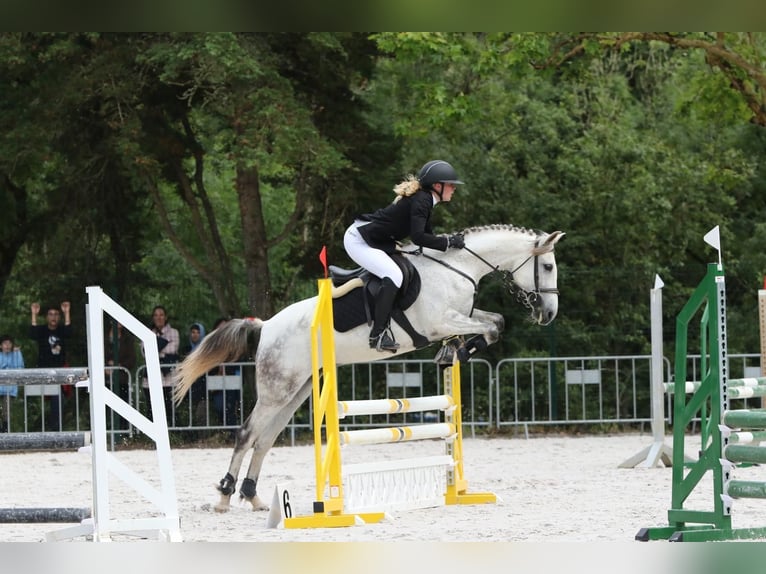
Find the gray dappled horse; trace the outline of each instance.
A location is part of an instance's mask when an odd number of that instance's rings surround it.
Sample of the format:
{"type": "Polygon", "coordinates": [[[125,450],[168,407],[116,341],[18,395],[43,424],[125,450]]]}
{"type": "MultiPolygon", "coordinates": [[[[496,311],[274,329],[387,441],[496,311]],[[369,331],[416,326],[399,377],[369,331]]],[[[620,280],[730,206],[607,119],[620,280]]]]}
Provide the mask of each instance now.
{"type": "MultiPolygon", "coordinates": [[[[465,229],[465,248],[442,252],[426,249],[417,252],[412,245],[402,246],[420,278],[420,295],[413,300],[404,313],[418,335],[414,339],[398,324],[392,321],[391,329],[400,346],[396,355],[413,351],[424,342],[437,342],[453,336],[476,335],[471,341],[480,341],[480,348],[497,341],[504,325],[503,315],[478,309],[474,305],[480,279],[491,272],[499,272],[509,288],[530,311],[532,320],[541,325],[549,324],[556,316],[558,308],[557,272],[554,251],[555,244],[564,236],[564,232],[545,233],[507,225],[492,225],[465,229]]],[[[246,451],[253,447],[251,462],[240,489],[240,496],[251,503],[255,511],[269,508],[256,494],[256,485],[265,456],[296,410],[312,393],[310,328],[317,301],[316,296],[289,305],[269,319],[248,318],[231,320],[208,335],[196,349],[181,362],[175,373],[174,399],[179,402],[198,378],[220,363],[235,361],[248,351],[248,335],[254,333],[259,336],[255,358],[257,400],[253,410],[238,432],[228,472],[218,485],[221,498],[215,509],[221,513],[228,510],[246,451]]],[[[377,361],[394,355],[370,349],[368,344],[369,326],[364,322],[335,335],[337,365],[377,361]]],[[[352,286],[343,286],[338,290],[347,291],[352,286]]]]}

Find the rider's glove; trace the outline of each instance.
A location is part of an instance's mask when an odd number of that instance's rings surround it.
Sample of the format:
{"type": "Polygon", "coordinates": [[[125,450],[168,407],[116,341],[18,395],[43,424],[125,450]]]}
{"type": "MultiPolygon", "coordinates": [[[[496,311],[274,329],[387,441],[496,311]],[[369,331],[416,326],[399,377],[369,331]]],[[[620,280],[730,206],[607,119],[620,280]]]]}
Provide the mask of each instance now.
{"type": "Polygon", "coordinates": [[[451,248],[461,249],[465,246],[463,234],[458,233],[453,235],[449,236],[448,241],[448,247],[451,248]]]}

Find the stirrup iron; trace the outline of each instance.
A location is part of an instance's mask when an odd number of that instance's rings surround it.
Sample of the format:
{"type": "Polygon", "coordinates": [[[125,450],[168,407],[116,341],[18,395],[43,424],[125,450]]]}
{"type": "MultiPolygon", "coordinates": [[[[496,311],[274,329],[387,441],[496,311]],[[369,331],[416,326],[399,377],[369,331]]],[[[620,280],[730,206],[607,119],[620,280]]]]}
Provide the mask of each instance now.
{"type": "Polygon", "coordinates": [[[370,347],[375,349],[379,352],[387,351],[396,352],[400,345],[394,341],[392,337],[388,333],[386,329],[378,335],[369,338],[370,347]]]}

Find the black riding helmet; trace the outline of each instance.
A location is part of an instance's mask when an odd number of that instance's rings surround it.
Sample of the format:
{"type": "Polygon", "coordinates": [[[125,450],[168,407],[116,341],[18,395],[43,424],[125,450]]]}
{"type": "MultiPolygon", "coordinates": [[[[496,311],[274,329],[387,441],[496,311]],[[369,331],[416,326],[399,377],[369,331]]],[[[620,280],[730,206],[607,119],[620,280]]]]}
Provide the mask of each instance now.
{"type": "Polygon", "coordinates": [[[465,182],[460,181],[455,170],[448,162],[441,160],[432,160],[423,165],[418,174],[418,180],[423,188],[427,188],[436,183],[441,183],[462,184],[465,182]]]}

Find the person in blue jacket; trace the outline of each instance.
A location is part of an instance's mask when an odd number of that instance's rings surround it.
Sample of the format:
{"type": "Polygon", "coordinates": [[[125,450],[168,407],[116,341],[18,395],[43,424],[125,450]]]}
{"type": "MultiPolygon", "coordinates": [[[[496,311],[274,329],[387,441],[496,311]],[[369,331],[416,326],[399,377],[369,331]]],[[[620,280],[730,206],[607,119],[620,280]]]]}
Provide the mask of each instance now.
{"type": "MultiPolygon", "coordinates": [[[[20,348],[16,346],[12,337],[8,334],[0,336],[0,369],[21,369],[25,368],[24,360],[20,348]]],[[[10,398],[14,398],[18,396],[18,385],[0,385],[0,430],[5,431],[9,430],[10,420],[10,398]]]]}

